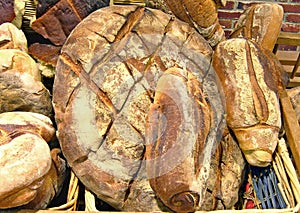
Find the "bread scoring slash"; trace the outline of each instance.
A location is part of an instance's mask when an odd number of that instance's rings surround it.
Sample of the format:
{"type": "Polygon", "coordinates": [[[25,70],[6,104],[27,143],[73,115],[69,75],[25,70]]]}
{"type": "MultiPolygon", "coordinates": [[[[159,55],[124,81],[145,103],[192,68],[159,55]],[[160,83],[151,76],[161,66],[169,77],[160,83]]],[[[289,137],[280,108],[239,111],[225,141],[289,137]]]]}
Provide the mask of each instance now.
{"type": "Polygon", "coordinates": [[[263,167],[269,165],[272,160],[272,156],[277,144],[279,131],[281,127],[281,116],[278,95],[278,82],[280,82],[280,76],[275,66],[272,66],[274,58],[268,56],[263,49],[256,43],[243,38],[234,38],[220,43],[216,49],[213,59],[213,65],[217,74],[221,81],[225,95],[227,115],[227,123],[234,133],[245,156],[249,164],[263,167]]]}

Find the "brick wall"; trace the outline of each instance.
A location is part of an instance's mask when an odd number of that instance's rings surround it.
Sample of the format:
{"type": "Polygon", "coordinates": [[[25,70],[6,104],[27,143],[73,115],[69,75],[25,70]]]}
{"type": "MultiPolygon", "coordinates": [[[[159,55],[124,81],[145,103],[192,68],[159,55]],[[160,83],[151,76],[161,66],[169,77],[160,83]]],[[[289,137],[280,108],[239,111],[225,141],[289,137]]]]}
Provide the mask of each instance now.
{"type": "MultiPolygon", "coordinates": [[[[253,1],[239,0],[227,0],[226,6],[219,9],[219,19],[220,23],[223,27],[227,37],[228,37],[236,22],[244,10],[245,9],[255,3],[266,2],[275,2],[283,6],[284,12],[284,16],[281,31],[295,33],[300,33],[300,0],[257,0],[253,1]]],[[[288,46],[282,46],[281,49],[289,50],[296,50],[296,47],[288,46]]]]}

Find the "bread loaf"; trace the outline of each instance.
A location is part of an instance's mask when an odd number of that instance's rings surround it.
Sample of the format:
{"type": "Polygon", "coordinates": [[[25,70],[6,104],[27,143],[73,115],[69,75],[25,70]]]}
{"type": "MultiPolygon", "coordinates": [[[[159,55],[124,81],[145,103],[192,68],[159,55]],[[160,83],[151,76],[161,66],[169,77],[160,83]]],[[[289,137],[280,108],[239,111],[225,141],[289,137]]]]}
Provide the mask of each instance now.
{"type": "Polygon", "coordinates": [[[4,23],[0,25],[0,49],[18,49],[22,51],[26,52],[28,51],[27,44],[27,40],[23,32],[14,25],[11,23],[4,23]]]}
{"type": "Polygon", "coordinates": [[[51,167],[49,171],[43,178],[43,183],[37,190],[37,192],[35,198],[27,204],[22,206],[23,209],[43,209],[47,208],[47,207],[55,197],[59,195],[63,186],[65,182],[66,174],[66,162],[59,156],[60,150],[61,149],[55,148],[50,151],[52,159],[51,167]]]}
{"type": "Polygon", "coordinates": [[[11,70],[0,73],[0,113],[14,111],[20,111],[33,112],[40,113],[47,116],[52,116],[52,105],[49,92],[41,82],[34,79],[33,76],[27,73],[23,73],[16,70],[11,70]]]}
{"type": "Polygon", "coordinates": [[[27,53],[17,49],[1,49],[0,52],[0,73],[2,73],[9,70],[15,70],[18,72],[23,73],[27,73],[31,75],[35,81],[41,81],[41,76],[39,72],[38,67],[36,63],[27,53]]]}
{"type": "Polygon", "coordinates": [[[246,9],[240,17],[237,23],[230,36],[232,38],[242,37],[250,39],[258,43],[263,47],[272,51],[276,43],[281,28],[283,17],[283,10],[282,6],[276,3],[259,3],[261,4],[256,4],[246,9]]]}
{"type": "Polygon", "coordinates": [[[218,8],[220,7],[220,3],[222,4],[226,2],[222,1],[218,1],[208,0],[207,1],[201,0],[185,0],[181,1],[173,0],[164,0],[176,17],[188,23],[192,26],[196,28],[199,33],[209,42],[212,47],[214,47],[221,41],[225,40],[225,35],[223,30],[218,20],[218,8]]]}
{"type": "Polygon", "coordinates": [[[215,144],[208,140],[210,128],[212,120],[211,116],[211,110],[202,93],[200,82],[190,73],[181,69],[175,68],[170,68],[162,75],[157,84],[154,101],[150,109],[147,128],[149,132],[146,136],[146,141],[148,145],[146,148],[147,168],[151,186],[162,201],[166,205],[175,212],[193,212],[199,209],[203,202],[209,170],[209,166],[210,159],[213,153],[215,144]]]}
{"type": "Polygon", "coordinates": [[[20,133],[7,142],[7,143],[0,145],[0,153],[1,157],[0,164],[0,174],[1,178],[0,181],[1,185],[0,196],[0,208],[10,208],[23,205],[28,203],[34,199],[37,193],[37,189],[43,184],[43,178],[48,172],[51,166],[51,161],[50,150],[47,143],[37,134],[29,133],[20,133]]]}
{"type": "Polygon", "coordinates": [[[1,184],[0,197],[0,208],[9,208],[24,205],[35,199],[39,189],[43,184],[45,175],[49,172],[51,165],[51,158],[49,146],[46,142],[50,140],[54,135],[55,131],[49,118],[40,114],[27,112],[8,112],[0,114],[0,156],[1,154],[0,163],[0,180],[1,184]]]}
{"type": "Polygon", "coordinates": [[[249,164],[256,166],[268,166],[272,160],[272,156],[277,144],[279,131],[281,127],[281,116],[279,102],[277,94],[278,92],[278,84],[280,76],[272,65],[272,61],[255,42],[241,38],[235,38],[223,42],[218,45],[213,58],[213,65],[222,83],[225,95],[227,115],[227,124],[232,129],[249,164]]]}
{"type": "Polygon", "coordinates": [[[146,117],[154,98],[158,80],[168,68],[175,67],[189,71],[202,85],[202,92],[207,99],[214,113],[211,113],[212,120],[210,129],[211,135],[209,144],[214,143],[218,134],[222,129],[221,124],[224,120],[224,111],[218,83],[210,63],[212,50],[208,43],[190,26],[160,11],[130,5],[132,6],[113,6],[100,9],[86,17],[72,32],[63,46],[57,65],[53,93],[53,101],[58,129],[58,137],[63,152],[72,169],[86,187],[93,192],[101,199],[117,209],[129,211],[161,211],[161,205],[155,193],[150,187],[144,165],[149,161],[145,157],[145,147],[146,117]]]}
{"type": "Polygon", "coordinates": [[[298,85],[297,87],[291,88],[287,90],[287,93],[290,98],[291,103],[294,109],[295,110],[299,125],[300,125],[300,88],[298,85]]]}
{"type": "Polygon", "coordinates": [[[66,170],[66,165],[64,160],[59,157],[60,150],[56,148],[50,151],[47,142],[51,140],[55,134],[55,130],[50,119],[42,114],[27,112],[8,112],[0,114],[0,178],[0,182],[2,186],[0,192],[0,209],[4,209],[21,206],[27,209],[44,209],[60,191],[65,178],[66,170]]]}
{"type": "Polygon", "coordinates": [[[95,10],[108,5],[109,1],[108,0],[94,1],[86,1],[74,0],[70,1],[64,0],[58,0],[60,1],[40,2],[38,6],[39,10],[38,11],[38,17],[32,24],[32,29],[41,35],[45,38],[50,40],[53,44],[59,46],[63,44],[70,33],[75,26],[84,18],[89,14],[95,10]],[[44,11],[43,15],[40,14],[44,11]]]}
{"type": "Polygon", "coordinates": [[[15,17],[16,16],[14,10],[14,0],[7,0],[5,1],[1,1],[0,4],[0,24],[2,24],[6,22],[11,22],[15,17]]]}
{"type": "Polygon", "coordinates": [[[0,114],[0,128],[1,132],[0,139],[1,142],[0,145],[6,141],[11,139],[10,136],[13,132],[29,132],[31,133],[40,135],[45,141],[50,141],[53,137],[55,133],[55,130],[50,119],[42,114],[30,112],[6,112],[0,114]]]}

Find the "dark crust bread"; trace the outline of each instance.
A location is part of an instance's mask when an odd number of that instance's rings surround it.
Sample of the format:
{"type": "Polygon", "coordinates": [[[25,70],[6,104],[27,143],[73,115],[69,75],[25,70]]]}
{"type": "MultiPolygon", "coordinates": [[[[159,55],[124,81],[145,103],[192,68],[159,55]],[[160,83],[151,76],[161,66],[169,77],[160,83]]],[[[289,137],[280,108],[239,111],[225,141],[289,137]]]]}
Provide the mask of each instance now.
{"type": "Polygon", "coordinates": [[[29,49],[28,50],[29,54],[35,58],[47,64],[50,64],[55,67],[60,53],[61,47],[62,46],[56,46],[49,44],[33,43],[35,44],[30,45],[29,49]]]}
{"type": "Polygon", "coordinates": [[[1,0],[0,3],[0,24],[7,22],[11,22],[15,17],[14,8],[14,0],[1,0]]]}
{"type": "Polygon", "coordinates": [[[109,2],[108,0],[104,1],[83,1],[75,0],[71,1],[63,0],[58,1],[42,2],[37,6],[43,8],[40,13],[45,12],[32,23],[32,29],[36,32],[40,34],[45,38],[50,40],[53,44],[58,46],[63,44],[70,33],[75,26],[84,18],[89,14],[97,9],[102,8],[100,7],[108,6],[109,2]]]}

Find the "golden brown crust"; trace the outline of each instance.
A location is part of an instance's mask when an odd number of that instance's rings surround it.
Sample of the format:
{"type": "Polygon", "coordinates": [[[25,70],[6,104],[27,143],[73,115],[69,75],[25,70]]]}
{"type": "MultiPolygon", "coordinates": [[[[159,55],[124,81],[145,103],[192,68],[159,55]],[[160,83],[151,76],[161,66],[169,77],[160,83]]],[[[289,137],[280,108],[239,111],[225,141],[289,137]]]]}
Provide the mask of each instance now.
{"type": "Polygon", "coordinates": [[[259,4],[256,4],[246,9],[238,21],[237,24],[230,37],[233,38],[242,37],[250,39],[258,43],[268,50],[272,51],[277,40],[277,38],[281,29],[282,22],[283,18],[283,9],[281,5],[274,3],[263,3],[259,4]]]}
{"type": "MultiPolygon", "coordinates": [[[[202,82],[203,92],[216,112],[209,115],[214,118],[210,140],[215,143],[215,135],[223,118],[224,109],[220,97],[220,92],[215,74],[210,65],[212,50],[207,41],[187,24],[158,10],[132,6],[113,6],[104,8],[95,12],[81,22],[72,32],[62,49],[62,53],[58,61],[53,93],[53,100],[58,128],[58,137],[64,154],[73,170],[87,188],[91,189],[97,196],[117,209],[135,211],[156,211],[160,209],[153,191],[145,182],[147,176],[144,168],[145,136],[145,129],[146,117],[156,89],[157,81],[168,68],[177,66],[192,73],[193,77],[202,82]],[[139,205],[140,197],[133,189],[139,189],[144,201],[145,205],[139,205]]],[[[188,89],[196,96],[199,95],[195,86],[188,89]]]]}
{"type": "Polygon", "coordinates": [[[1,157],[0,164],[0,173],[4,176],[1,178],[0,203],[1,208],[9,208],[23,205],[31,201],[35,198],[38,189],[43,183],[43,178],[48,172],[51,166],[51,161],[50,150],[47,143],[37,134],[29,133],[25,133],[12,139],[9,143],[4,144],[0,146],[0,153],[1,157]]]}
{"type": "Polygon", "coordinates": [[[280,75],[274,66],[270,66],[274,58],[270,58],[256,43],[246,39],[240,38],[235,38],[223,42],[219,44],[215,52],[213,60],[214,67],[222,83],[226,99],[227,119],[228,126],[234,131],[241,147],[249,163],[259,166],[266,166],[272,159],[272,154],[276,147],[279,130],[281,126],[280,108],[277,94],[280,75]]]}
{"type": "Polygon", "coordinates": [[[179,1],[175,0],[165,0],[166,3],[176,17],[188,23],[192,26],[196,28],[199,33],[207,39],[212,47],[216,46],[221,41],[225,40],[225,35],[223,30],[218,20],[218,10],[219,4],[212,0],[183,0],[179,1]]]}
{"type": "Polygon", "coordinates": [[[197,210],[202,203],[205,189],[206,181],[203,177],[208,176],[203,169],[203,158],[208,157],[202,155],[207,144],[206,140],[211,123],[210,112],[209,106],[204,99],[199,82],[189,73],[177,68],[169,68],[163,75],[158,82],[153,104],[150,109],[148,125],[148,136],[146,135],[147,144],[149,144],[146,149],[146,157],[148,161],[147,168],[151,186],[162,201],[171,209],[178,212],[193,211],[197,210]]]}

